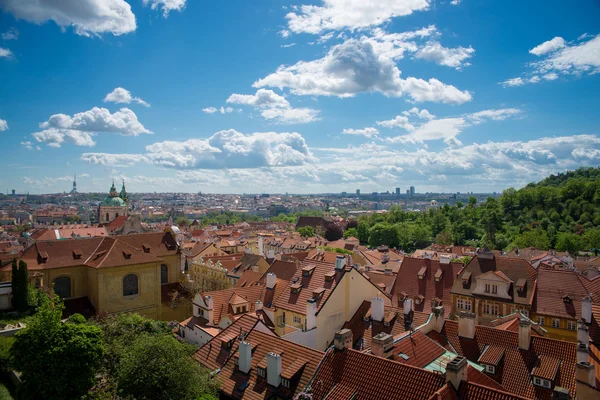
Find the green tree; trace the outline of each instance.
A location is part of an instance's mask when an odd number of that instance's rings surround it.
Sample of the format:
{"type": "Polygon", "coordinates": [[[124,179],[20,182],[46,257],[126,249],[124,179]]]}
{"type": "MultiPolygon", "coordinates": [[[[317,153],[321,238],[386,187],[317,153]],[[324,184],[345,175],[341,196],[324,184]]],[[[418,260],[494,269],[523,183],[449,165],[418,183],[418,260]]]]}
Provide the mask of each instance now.
{"type": "Polygon", "coordinates": [[[15,257],[12,262],[11,275],[12,299],[12,308],[19,310],[21,307],[19,303],[21,297],[19,292],[21,288],[20,281],[20,275],[19,273],[17,260],[15,257]]]}
{"type": "Polygon", "coordinates": [[[94,383],[97,369],[104,351],[101,339],[101,331],[97,327],[84,324],[61,323],[61,319],[63,307],[56,295],[51,299],[46,297],[35,316],[29,321],[29,325],[15,336],[15,341],[11,348],[11,364],[16,370],[20,371],[23,382],[18,389],[19,399],[70,399],[79,398],[86,393],[94,383]]]}
{"type": "Polygon", "coordinates": [[[468,205],[473,206],[477,204],[477,198],[474,196],[470,196],[468,199],[468,205]]]}
{"type": "MultiPolygon", "coordinates": [[[[17,285],[18,290],[17,294],[18,298],[16,309],[20,311],[24,311],[28,309],[29,283],[29,277],[27,268],[27,264],[22,260],[20,260],[17,274],[18,278],[17,285]]],[[[14,299],[14,293],[13,296],[14,299]]]]}
{"type": "Polygon", "coordinates": [[[412,239],[416,248],[420,248],[429,246],[432,242],[432,234],[431,230],[428,225],[422,224],[417,224],[412,227],[411,234],[412,239]]]}
{"type": "Polygon", "coordinates": [[[600,249],[600,228],[593,228],[595,229],[591,229],[587,230],[584,234],[584,238],[585,246],[588,249],[600,249]]]}
{"type": "Polygon", "coordinates": [[[522,248],[531,247],[542,250],[547,250],[551,248],[551,242],[547,234],[547,232],[541,229],[537,229],[533,230],[524,232],[515,238],[511,246],[512,247],[522,248]]]}
{"type": "Polygon", "coordinates": [[[353,237],[357,238],[358,236],[358,232],[357,228],[349,228],[344,231],[344,238],[353,237]]]}
{"type": "Polygon", "coordinates": [[[369,240],[369,226],[368,222],[364,221],[360,221],[358,225],[357,231],[358,235],[357,237],[361,243],[367,243],[369,240]]]}
{"type": "Polygon", "coordinates": [[[166,400],[175,399],[194,400],[204,394],[216,395],[215,383],[210,378],[210,372],[190,357],[194,350],[191,346],[181,343],[169,335],[154,336],[146,335],[140,335],[125,352],[117,370],[117,376],[118,390],[121,395],[128,396],[141,400],[146,399],[166,400]]]}
{"type": "Polygon", "coordinates": [[[556,250],[561,251],[567,251],[572,254],[576,254],[578,252],[583,249],[583,244],[580,236],[572,233],[562,232],[557,234],[556,250]]]}
{"type": "Polygon", "coordinates": [[[303,237],[314,237],[315,235],[315,231],[313,227],[311,226],[305,226],[297,229],[297,232],[303,237]]]}
{"type": "Polygon", "coordinates": [[[452,235],[449,231],[445,230],[436,235],[435,242],[436,244],[443,245],[452,245],[454,242],[452,235]]]}
{"type": "Polygon", "coordinates": [[[495,247],[496,243],[496,233],[500,227],[502,222],[500,209],[499,209],[497,200],[489,196],[483,207],[481,219],[481,223],[483,226],[485,231],[486,237],[490,244],[495,247]]]}
{"type": "Polygon", "coordinates": [[[375,247],[382,245],[387,245],[391,247],[397,247],[399,243],[398,242],[398,234],[396,228],[392,225],[385,223],[381,222],[376,224],[369,229],[369,238],[368,242],[370,246],[375,247]]]}

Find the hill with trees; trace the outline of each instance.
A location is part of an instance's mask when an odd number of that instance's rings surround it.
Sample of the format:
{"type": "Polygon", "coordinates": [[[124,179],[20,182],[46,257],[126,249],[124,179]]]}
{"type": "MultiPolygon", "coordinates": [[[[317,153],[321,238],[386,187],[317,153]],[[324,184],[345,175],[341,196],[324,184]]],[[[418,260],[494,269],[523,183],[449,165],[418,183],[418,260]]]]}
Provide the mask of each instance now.
{"type": "Polygon", "coordinates": [[[376,214],[360,217],[356,232],[360,241],[374,247],[383,244],[409,251],[427,246],[432,243],[466,245],[501,250],[534,246],[539,249],[551,249],[574,252],[589,250],[597,252],[600,247],[600,168],[581,168],[575,171],[552,175],[537,183],[532,183],[519,190],[512,188],[506,189],[499,198],[490,198],[478,205],[475,197],[470,197],[467,204],[458,203],[454,206],[446,205],[421,212],[405,212],[399,207],[392,207],[387,214],[376,214]]]}

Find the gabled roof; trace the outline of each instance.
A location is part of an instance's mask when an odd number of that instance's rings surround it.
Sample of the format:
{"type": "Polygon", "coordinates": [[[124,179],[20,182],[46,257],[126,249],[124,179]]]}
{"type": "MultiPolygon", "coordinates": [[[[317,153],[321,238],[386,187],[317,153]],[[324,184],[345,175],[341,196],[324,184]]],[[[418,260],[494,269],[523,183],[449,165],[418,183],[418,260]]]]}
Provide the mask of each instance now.
{"type": "MultiPolygon", "coordinates": [[[[251,328],[243,331],[245,341],[251,345],[252,351],[251,369],[247,374],[239,371],[235,364],[235,360],[238,355],[240,328],[236,326],[238,320],[198,350],[194,357],[199,362],[212,370],[220,369],[217,376],[221,385],[220,390],[223,394],[238,399],[265,399],[278,398],[291,399],[305,387],[313,376],[323,355],[321,352],[251,328]],[[258,376],[256,370],[257,366],[265,363],[266,357],[270,351],[279,354],[282,359],[282,376],[290,380],[291,385],[289,389],[281,385],[276,388],[268,384],[266,379],[258,376]],[[231,349],[227,350],[221,343],[231,343],[231,349]]],[[[244,316],[245,320],[252,317],[244,316]]]]}
{"type": "Polygon", "coordinates": [[[536,272],[528,261],[520,258],[498,257],[495,256],[490,259],[476,256],[466,265],[452,286],[451,293],[461,295],[472,296],[472,291],[476,286],[476,280],[480,275],[492,272],[501,279],[516,282],[520,279],[525,279],[527,283],[524,291],[517,291],[513,284],[509,287],[508,294],[514,303],[519,304],[531,304],[533,299],[534,289],[534,281],[536,277],[536,272]],[[463,276],[470,274],[470,279],[465,279],[466,284],[463,283],[463,276]],[[501,274],[496,273],[501,271],[501,274]]]}
{"type": "Polygon", "coordinates": [[[314,399],[349,399],[372,400],[390,399],[407,400],[419,400],[428,399],[446,384],[445,378],[439,374],[351,349],[337,350],[330,349],[326,354],[311,384],[314,399]]]}
{"type": "Polygon", "coordinates": [[[405,257],[396,279],[393,293],[393,303],[399,305],[403,299],[401,293],[405,292],[408,297],[415,298],[420,295],[423,296],[423,301],[419,304],[414,304],[414,310],[431,314],[432,308],[432,300],[436,298],[442,299],[442,305],[446,305],[445,310],[449,313],[451,301],[451,297],[450,293],[456,278],[457,274],[464,265],[461,263],[454,263],[444,264],[437,260],[424,259],[420,258],[405,257]],[[442,270],[443,272],[440,280],[436,282],[435,277],[437,270],[442,270]],[[419,279],[419,272],[425,270],[424,279],[419,279]]]}
{"type": "Polygon", "coordinates": [[[589,294],[588,290],[584,284],[587,279],[581,276],[574,271],[556,271],[544,269],[538,270],[537,287],[533,310],[532,311],[540,314],[579,320],[581,317],[581,300],[589,294]],[[564,298],[568,295],[568,299],[564,298]]]}
{"type": "Polygon", "coordinates": [[[463,338],[458,336],[458,322],[446,320],[441,334],[429,332],[428,336],[454,352],[465,357],[472,362],[477,362],[488,345],[493,345],[499,348],[504,348],[504,355],[495,373],[488,375],[511,393],[521,396],[543,400],[551,400],[552,390],[532,385],[531,372],[536,366],[540,356],[553,360],[560,361],[559,372],[554,383],[558,386],[568,389],[571,393],[575,393],[575,365],[577,360],[576,351],[577,344],[532,335],[529,350],[518,349],[518,332],[504,331],[484,326],[476,326],[474,339],[463,338]]]}
{"type": "Polygon", "coordinates": [[[292,262],[279,260],[275,260],[268,269],[263,276],[264,278],[269,273],[274,273],[278,279],[282,280],[287,281],[291,280],[295,274],[298,268],[298,264],[296,262],[292,262]]]}
{"type": "MultiPolygon", "coordinates": [[[[370,321],[371,309],[371,301],[364,301],[349,321],[344,324],[343,328],[351,330],[353,334],[354,348],[361,350],[371,348],[372,338],[382,332],[389,334],[395,337],[407,331],[405,324],[403,309],[388,305],[384,306],[384,322],[370,321]]],[[[424,324],[427,321],[429,314],[418,312],[413,312],[413,327],[417,327],[424,324]]]]}
{"type": "Polygon", "coordinates": [[[155,233],[147,233],[123,235],[117,236],[118,239],[138,249],[142,249],[143,244],[146,244],[150,246],[150,254],[159,257],[163,257],[178,254],[179,250],[179,247],[176,240],[170,232],[157,232],[155,233]]]}

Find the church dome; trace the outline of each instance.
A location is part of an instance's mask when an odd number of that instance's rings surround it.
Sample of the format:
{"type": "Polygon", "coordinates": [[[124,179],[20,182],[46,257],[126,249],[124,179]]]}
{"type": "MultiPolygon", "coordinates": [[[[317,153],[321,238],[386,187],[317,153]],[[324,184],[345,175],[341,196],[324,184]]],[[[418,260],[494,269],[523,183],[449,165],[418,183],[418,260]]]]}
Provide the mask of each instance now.
{"type": "Polygon", "coordinates": [[[118,207],[125,207],[126,205],[125,201],[123,200],[119,197],[114,197],[108,196],[101,202],[101,206],[118,207]]]}

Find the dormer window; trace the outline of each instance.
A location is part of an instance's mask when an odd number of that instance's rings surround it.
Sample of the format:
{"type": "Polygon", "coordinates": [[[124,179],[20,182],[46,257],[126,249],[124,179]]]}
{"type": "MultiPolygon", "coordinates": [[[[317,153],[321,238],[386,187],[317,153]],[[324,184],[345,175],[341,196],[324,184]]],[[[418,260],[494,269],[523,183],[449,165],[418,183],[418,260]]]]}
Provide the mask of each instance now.
{"type": "Polygon", "coordinates": [[[440,282],[443,275],[443,271],[442,269],[438,269],[435,274],[434,276],[434,280],[437,282],[440,282]]]}
{"type": "Polygon", "coordinates": [[[495,366],[491,365],[485,365],[485,371],[491,374],[494,374],[495,372],[495,366]]]}
{"type": "Polygon", "coordinates": [[[462,275],[462,281],[463,285],[468,285],[471,277],[471,272],[467,272],[462,275]]]}
{"type": "Polygon", "coordinates": [[[267,377],[266,376],[266,369],[264,368],[258,367],[256,368],[257,374],[257,375],[263,378],[267,377]]]}
{"type": "Polygon", "coordinates": [[[321,298],[324,292],[325,292],[325,288],[321,288],[323,287],[313,290],[313,299],[317,299],[321,298]]]}
{"type": "Polygon", "coordinates": [[[565,295],[562,300],[563,300],[564,305],[565,304],[570,304],[572,303],[572,299],[567,295],[565,295]]]}
{"type": "Polygon", "coordinates": [[[73,258],[76,259],[81,259],[82,255],[82,251],[79,249],[73,249],[73,258]]]}
{"type": "Polygon", "coordinates": [[[302,287],[301,284],[297,283],[290,285],[291,293],[294,294],[295,294],[299,293],[302,287]]]}
{"type": "Polygon", "coordinates": [[[310,277],[314,271],[316,267],[315,265],[310,265],[302,268],[302,276],[305,277],[310,277]]]}
{"type": "Polygon", "coordinates": [[[125,251],[123,251],[123,255],[125,259],[131,259],[131,255],[133,255],[129,252],[125,251]]]}
{"type": "Polygon", "coordinates": [[[523,278],[521,278],[517,281],[516,285],[517,291],[522,292],[525,290],[527,280],[523,278]]]}
{"type": "Polygon", "coordinates": [[[286,388],[290,388],[290,380],[288,379],[282,378],[281,380],[281,384],[286,388]]]}
{"type": "Polygon", "coordinates": [[[333,279],[335,275],[335,271],[331,271],[325,274],[325,280],[326,282],[330,282],[334,280],[333,279]]]}
{"type": "Polygon", "coordinates": [[[143,250],[145,253],[149,253],[150,251],[150,245],[146,244],[143,244],[142,246],[143,250]]]}
{"type": "Polygon", "coordinates": [[[423,278],[424,280],[427,271],[427,267],[425,266],[423,266],[418,272],[418,279],[422,280],[423,278]]]}
{"type": "Polygon", "coordinates": [[[40,252],[39,255],[41,262],[41,263],[45,263],[47,262],[49,257],[47,253],[48,252],[40,252]]]}

